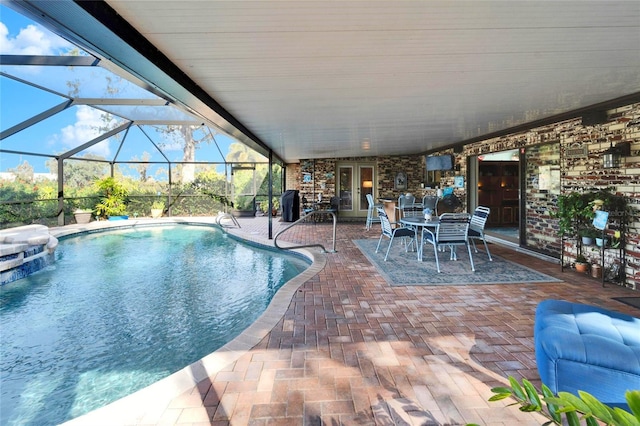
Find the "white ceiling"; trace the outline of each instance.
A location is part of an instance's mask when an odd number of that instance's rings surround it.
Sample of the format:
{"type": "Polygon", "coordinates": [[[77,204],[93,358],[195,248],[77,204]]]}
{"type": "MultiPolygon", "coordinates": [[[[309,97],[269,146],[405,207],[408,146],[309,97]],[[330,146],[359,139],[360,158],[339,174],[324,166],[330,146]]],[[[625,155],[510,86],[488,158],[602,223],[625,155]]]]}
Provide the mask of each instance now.
{"type": "MultiPolygon", "coordinates": [[[[194,82],[277,155],[289,163],[304,158],[413,154],[448,146],[483,135],[640,92],[640,1],[235,1],[107,0],[108,4],[194,82]]],[[[161,79],[154,80],[123,52],[101,47],[104,54],[164,92],[173,92],[161,79]]],[[[196,110],[203,105],[184,98],[183,102],[196,110]]]]}

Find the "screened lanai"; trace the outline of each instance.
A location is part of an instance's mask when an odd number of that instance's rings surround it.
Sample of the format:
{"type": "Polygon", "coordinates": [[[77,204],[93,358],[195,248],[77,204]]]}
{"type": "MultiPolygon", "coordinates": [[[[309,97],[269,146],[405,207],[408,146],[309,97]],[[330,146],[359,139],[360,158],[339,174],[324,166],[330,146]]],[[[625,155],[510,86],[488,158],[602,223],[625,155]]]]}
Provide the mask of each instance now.
{"type": "Polygon", "coordinates": [[[148,216],[153,203],[160,201],[167,215],[213,215],[233,208],[270,212],[269,201],[276,205],[282,190],[282,169],[277,159],[270,162],[268,150],[256,151],[213,123],[171,100],[161,92],[108,62],[100,59],[35,25],[4,6],[0,5],[5,23],[8,14],[14,14],[21,27],[44,33],[56,46],[48,51],[31,54],[4,43],[0,64],[1,109],[2,117],[0,132],[0,215],[3,228],[29,223],[58,224],[73,223],[73,212],[78,209],[94,211],[102,194],[95,184],[110,175],[122,183],[128,191],[126,214],[137,217],[148,216]]]}

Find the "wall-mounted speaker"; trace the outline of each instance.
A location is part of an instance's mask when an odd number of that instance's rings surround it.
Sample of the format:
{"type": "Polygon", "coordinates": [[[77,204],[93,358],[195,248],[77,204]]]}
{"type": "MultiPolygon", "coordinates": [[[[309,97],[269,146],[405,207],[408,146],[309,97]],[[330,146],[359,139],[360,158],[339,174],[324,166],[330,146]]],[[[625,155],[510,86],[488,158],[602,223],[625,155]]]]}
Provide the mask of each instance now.
{"type": "Polygon", "coordinates": [[[607,115],[606,111],[589,111],[582,115],[582,126],[591,126],[596,125],[603,124],[607,122],[607,115]]]}

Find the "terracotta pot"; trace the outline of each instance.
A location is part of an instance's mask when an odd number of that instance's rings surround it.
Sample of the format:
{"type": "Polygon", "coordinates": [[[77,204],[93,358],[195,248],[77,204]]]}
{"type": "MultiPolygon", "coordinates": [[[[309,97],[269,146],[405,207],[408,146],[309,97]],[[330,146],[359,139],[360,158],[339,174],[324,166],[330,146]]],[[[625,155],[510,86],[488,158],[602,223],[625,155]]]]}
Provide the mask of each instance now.
{"type": "Polygon", "coordinates": [[[575,266],[576,271],[583,273],[587,272],[589,268],[589,264],[587,263],[581,263],[577,262],[576,261],[575,266]]]}

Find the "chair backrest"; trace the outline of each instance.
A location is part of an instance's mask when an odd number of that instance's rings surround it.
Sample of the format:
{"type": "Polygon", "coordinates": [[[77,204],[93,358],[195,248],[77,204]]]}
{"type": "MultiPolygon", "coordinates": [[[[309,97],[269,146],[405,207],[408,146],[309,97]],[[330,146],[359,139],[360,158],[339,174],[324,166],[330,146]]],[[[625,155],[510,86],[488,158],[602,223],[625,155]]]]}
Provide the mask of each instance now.
{"type": "Polygon", "coordinates": [[[472,229],[479,232],[483,231],[490,213],[490,208],[483,206],[478,206],[475,210],[471,218],[470,223],[470,229],[472,229]]]}
{"type": "Polygon", "coordinates": [[[466,213],[443,213],[439,219],[439,224],[436,231],[436,240],[438,244],[464,244],[467,242],[467,238],[469,226],[469,215],[466,213]]]}
{"type": "Polygon", "coordinates": [[[402,209],[402,216],[405,217],[419,217],[423,216],[422,209],[420,206],[416,206],[415,204],[405,204],[403,208],[402,209]]]}
{"type": "Polygon", "coordinates": [[[431,195],[425,195],[422,200],[423,208],[430,208],[434,214],[437,210],[437,204],[439,197],[431,195]]]}
{"type": "Polygon", "coordinates": [[[340,202],[340,197],[336,196],[330,198],[330,210],[337,212],[339,210],[340,202]]]}
{"type": "Polygon", "coordinates": [[[411,194],[405,194],[405,206],[407,205],[411,206],[411,205],[415,204],[415,196],[411,194]]]}
{"type": "Polygon", "coordinates": [[[401,209],[403,209],[405,205],[406,199],[404,194],[401,194],[398,199],[398,202],[397,207],[401,209]]]}
{"type": "Polygon", "coordinates": [[[380,220],[382,230],[382,234],[391,237],[393,232],[391,226],[390,222],[384,208],[380,207],[377,207],[378,215],[378,216],[380,220]]]}
{"type": "Polygon", "coordinates": [[[368,207],[369,209],[373,209],[375,202],[374,204],[374,200],[372,194],[366,194],[366,198],[368,203],[368,207]]]}

